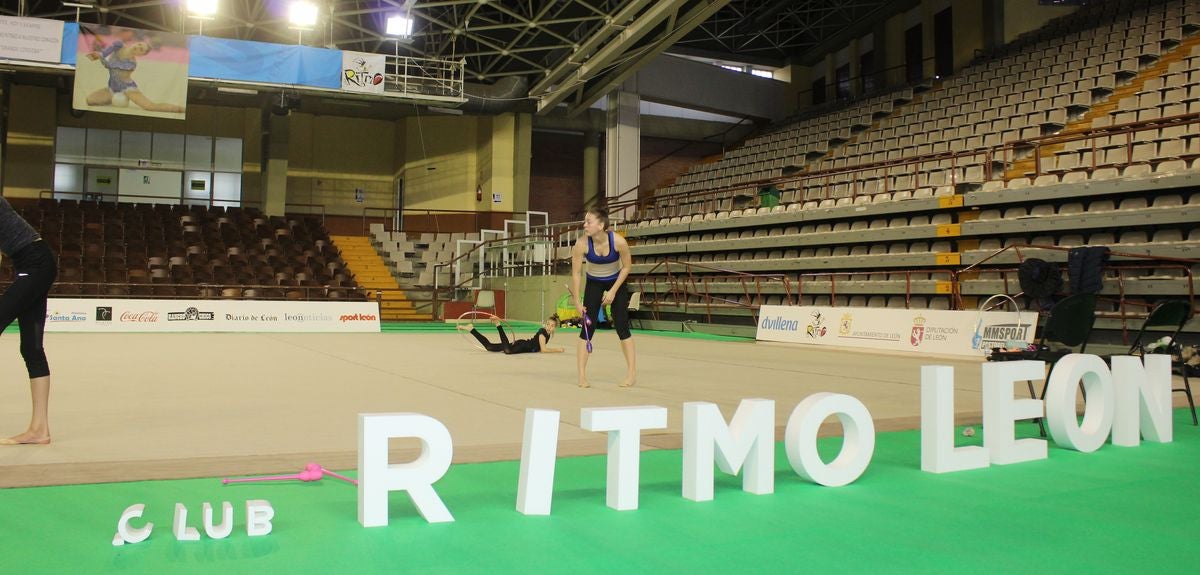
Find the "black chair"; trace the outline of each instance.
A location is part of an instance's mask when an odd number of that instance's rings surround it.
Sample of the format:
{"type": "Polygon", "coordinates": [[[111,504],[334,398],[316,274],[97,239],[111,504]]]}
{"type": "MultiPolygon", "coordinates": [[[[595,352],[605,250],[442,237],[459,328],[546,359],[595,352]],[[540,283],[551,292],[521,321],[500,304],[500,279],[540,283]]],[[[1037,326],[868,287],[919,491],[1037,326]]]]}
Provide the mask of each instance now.
{"type": "MultiPolygon", "coordinates": [[[[1167,344],[1162,348],[1163,352],[1176,356],[1180,354],[1182,348],[1176,338],[1191,315],[1191,304],[1183,300],[1168,300],[1160,303],[1153,308],[1141,327],[1129,350],[1129,355],[1142,355],[1146,353],[1145,347],[1149,342],[1144,341],[1148,332],[1166,332],[1170,334],[1167,344]]],[[[1185,392],[1191,411],[1194,425],[1200,426],[1186,368],[1180,359],[1178,369],[1183,378],[1183,387],[1172,389],[1173,392],[1185,392]]],[[[1172,358],[1173,371],[1176,363],[1172,358]]]]}
{"type": "MultiPolygon", "coordinates": [[[[1050,308],[1035,349],[1012,352],[994,351],[987,359],[994,361],[1005,361],[1026,360],[1045,361],[1051,371],[1056,363],[1063,357],[1072,353],[1083,353],[1086,349],[1089,337],[1095,321],[1096,299],[1095,294],[1075,294],[1061,300],[1050,308]]],[[[1044,381],[1043,387],[1040,397],[1036,392],[1032,381],[1027,381],[1029,392],[1033,399],[1044,398],[1049,380],[1048,376],[1044,381]]],[[[1037,420],[1042,436],[1046,435],[1043,421],[1040,417],[1037,420]]]]}

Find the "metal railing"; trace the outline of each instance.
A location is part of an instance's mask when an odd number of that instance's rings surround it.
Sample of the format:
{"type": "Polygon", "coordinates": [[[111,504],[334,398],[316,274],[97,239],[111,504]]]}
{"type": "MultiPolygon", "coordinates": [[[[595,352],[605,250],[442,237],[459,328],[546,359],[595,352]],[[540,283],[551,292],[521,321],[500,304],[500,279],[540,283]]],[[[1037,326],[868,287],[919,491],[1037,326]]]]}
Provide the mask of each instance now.
{"type": "MultiPolygon", "coordinates": [[[[1122,330],[1127,330],[1127,320],[1143,320],[1150,309],[1150,304],[1128,300],[1128,283],[1132,277],[1140,277],[1139,272],[1159,270],[1178,270],[1180,278],[1186,279],[1187,291],[1186,297],[1192,307],[1192,316],[1200,315],[1196,300],[1195,280],[1192,267],[1200,264],[1200,259],[1164,257],[1110,250],[1110,257],[1120,257],[1146,261],[1152,261],[1157,263],[1135,264],[1123,263],[1106,265],[1104,271],[1114,273],[1115,277],[1106,277],[1105,280],[1116,280],[1117,298],[1099,296],[1099,301],[1108,301],[1118,309],[1114,312],[1097,311],[1097,317],[1122,320],[1122,330]],[[1139,313],[1130,312],[1132,308],[1142,308],[1139,313]]],[[[1063,252],[1070,252],[1071,247],[1029,244],[1017,244],[998,249],[983,259],[957,271],[956,276],[961,279],[965,275],[975,272],[1001,272],[1006,293],[1011,291],[1009,287],[1009,274],[1018,272],[1017,268],[979,268],[984,264],[1010,251],[1014,254],[1019,262],[1024,262],[1025,258],[1022,254],[1022,250],[1043,250],[1063,252]]],[[[1019,282],[1017,287],[1019,296],[1019,282]]]]}
{"type": "Polygon", "coordinates": [[[465,102],[464,85],[465,60],[457,61],[390,55],[386,57],[384,89],[385,93],[393,93],[422,98],[430,98],[455,103],[465,102]]]}
{"type": "MultiPolygon", "coordinates": [[[[1024,260],[1021,250],[1049,250],[1067,252],[1069,247],[1024,244],[1010,246],[997,250],[980,261],[960,269],[885,269],[803,273],[794,275],[745,273],[701,264],[671,260],[661,261],[645,272],[629,278],[629,283],[643,293],[641,308],[649,311],[654,320],[667,308],[678,313],[701,313],[710,323],[715,312],[744,309],[757,321],[757,313],[767,296],[782,296],[781,305],[797,305],[806,293],[806,284],[823,283],[817,295],[830,297],[832,303],[839,295],[838,284],[876,280],[854,280],[853,276],[868,276],[880,274],[905,276],[903,292],[906,308],[911,308],[913,295],[947,296],[950,300],[950,309],[959,310],[965,309],[961,284],[980,272],[1000,273],[1004,294],[1022,295],[1018,284],[1013,283],[1017,267],[981,267],[1009,250],[1017,256],[1018,261],[1024,260]],[[914,294],[914,275],[925,275],[936,283],[934,292],[921,291],[914,294]]],[[[1195,280],[1192,266],[1200,265],[1200,259],[1160,257],[1110,250],[1111,256],[1154,262],[1150,263],[1119,263],[1106,266],[1105,284],[1111,288],[1115,282],[1116,294],[1098,297],[1100,301],[1109,303],[1116,311],[1098,311],[1096,317],[1120,320],[1123,336],[1128,339],[1131,321],[1139,322],[1145,318],[1153,304],[1131,299],[1130,282],[1149,271],[1173,270],[1186,284],[1186,298],[1192,306],[1192,316],[1200,315],[1196,300],[1195,280]]]]}
{"type": "Polygon", "coordinates": [[[206,198],[188,198],[183,195],[172,197],[119,193],[105,194],[41,190],[38,194],[38,199],[75,199],[81,202],[92,203],[133,204],[138,203],[192,206],[204,206],[208,208],[219,207],[235,207],[244,208],[248,206],[261,207],[261,201],[247,202],[241,199],[221,199],[210,196],[206,198]]]}
{"type": "Polygon", "coordinates": [[[507,212],[412,208],[363,207],[361,211],[362,235],[368,235],[370,223],[383,223],[385,232],[440,233],[459,232],[469,228],[472,234],[484,229],[494,221],[501,221],[530,214],[541,214],[545,212],[507,212]],[[419,225],[411,225],[414,218],[428,218],[428,222],[423,222],[419,225]],[[469,222],[467,226],[460,225],[464,222],[469,222]],[[406,216],[410,221],[405,221],[406,216]]]}

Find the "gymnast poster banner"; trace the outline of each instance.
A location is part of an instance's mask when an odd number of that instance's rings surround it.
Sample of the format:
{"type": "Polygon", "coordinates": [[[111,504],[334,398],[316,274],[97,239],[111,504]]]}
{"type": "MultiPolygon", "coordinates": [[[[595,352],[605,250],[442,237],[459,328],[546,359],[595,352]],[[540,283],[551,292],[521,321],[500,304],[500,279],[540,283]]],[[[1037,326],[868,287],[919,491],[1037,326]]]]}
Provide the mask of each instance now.
{"type": "Polygon", "coordinates": [[[76,70],[73,107],[80,110],[184,120],[187,95],[189,54],[186,36],[182,35],[111,26],[80,24],[76,56],[76,70]]]}

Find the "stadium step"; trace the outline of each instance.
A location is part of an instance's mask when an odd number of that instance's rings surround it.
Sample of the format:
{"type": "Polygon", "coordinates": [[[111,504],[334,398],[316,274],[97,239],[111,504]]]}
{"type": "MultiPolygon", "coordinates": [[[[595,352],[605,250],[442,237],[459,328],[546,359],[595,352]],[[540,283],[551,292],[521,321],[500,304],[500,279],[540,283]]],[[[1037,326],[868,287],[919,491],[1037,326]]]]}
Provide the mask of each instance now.
{"type": "Polygon", "coordinates": [[[418,311],[414,303],[400,287],[368,237],[332,235],[331,239],[334,245],[338,249],[357,283],[363,288],[370,290],[379,290],[381,319],[385,321],[428,321],[432,319],[431,314],[418,311]]]}

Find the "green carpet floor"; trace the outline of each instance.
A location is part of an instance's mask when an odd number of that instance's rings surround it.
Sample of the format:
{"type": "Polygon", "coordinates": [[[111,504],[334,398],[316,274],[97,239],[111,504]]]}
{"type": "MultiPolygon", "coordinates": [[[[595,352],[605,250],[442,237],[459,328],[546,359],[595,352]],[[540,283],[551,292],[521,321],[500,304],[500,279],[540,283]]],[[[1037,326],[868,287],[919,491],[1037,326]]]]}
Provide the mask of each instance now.
{"type": "MultiPolygon", "coordinates": [[[[920,472],[918,432],[880,433],[872,464],[857,482],[842,488],[825,488],[800,480],[790,469],[781,443],[777,448],[775,494],[751,495],[740,491],[740,479],[718,474],[714,501],[698,503],[681,498],[679,450],[643,452],[639,511],[618,512],[605,507],[605,458],[599,455],[558,460],[552,516],[528,518],[514,511],[518,462],[455,465],[436,486],[457,522],[432,525],[419,518],[403,493],[391,495],[391,525],[367,530],[357,525],[355,487],[334,480],[222,486],[217,478],[0,490],[0,573],[802,573],[1188,573],[1196,570],[1197,473],[1200,469],[1200,432],[1182,409],[1175,414],[1175,442],[1130,448],[1107,446],[1089,455],[1051,447],[1048,460],[941,475],[920,472]],[[137,545],[110,546],[118,518],[126,505],[146,503],[146,519],[156,525],[151,539],[137,545]],[[201,527],[201,502],[233,502],[235,531],[225,540],[207,540],[201,527]],[[255,539],[245,536],[246,499],[269,499],[276,511],[273,534],[255,539]],[[200,542],[177,542],[170,531],[176,501],[189,507],[189,524],[202,530],[200,542]]],[[[824,458],[840,448],[839,437],[822,443],[824,458]]],[[[1031,435],[1036,428],[1023,423],[1020,434],[1031,435]]]]}

